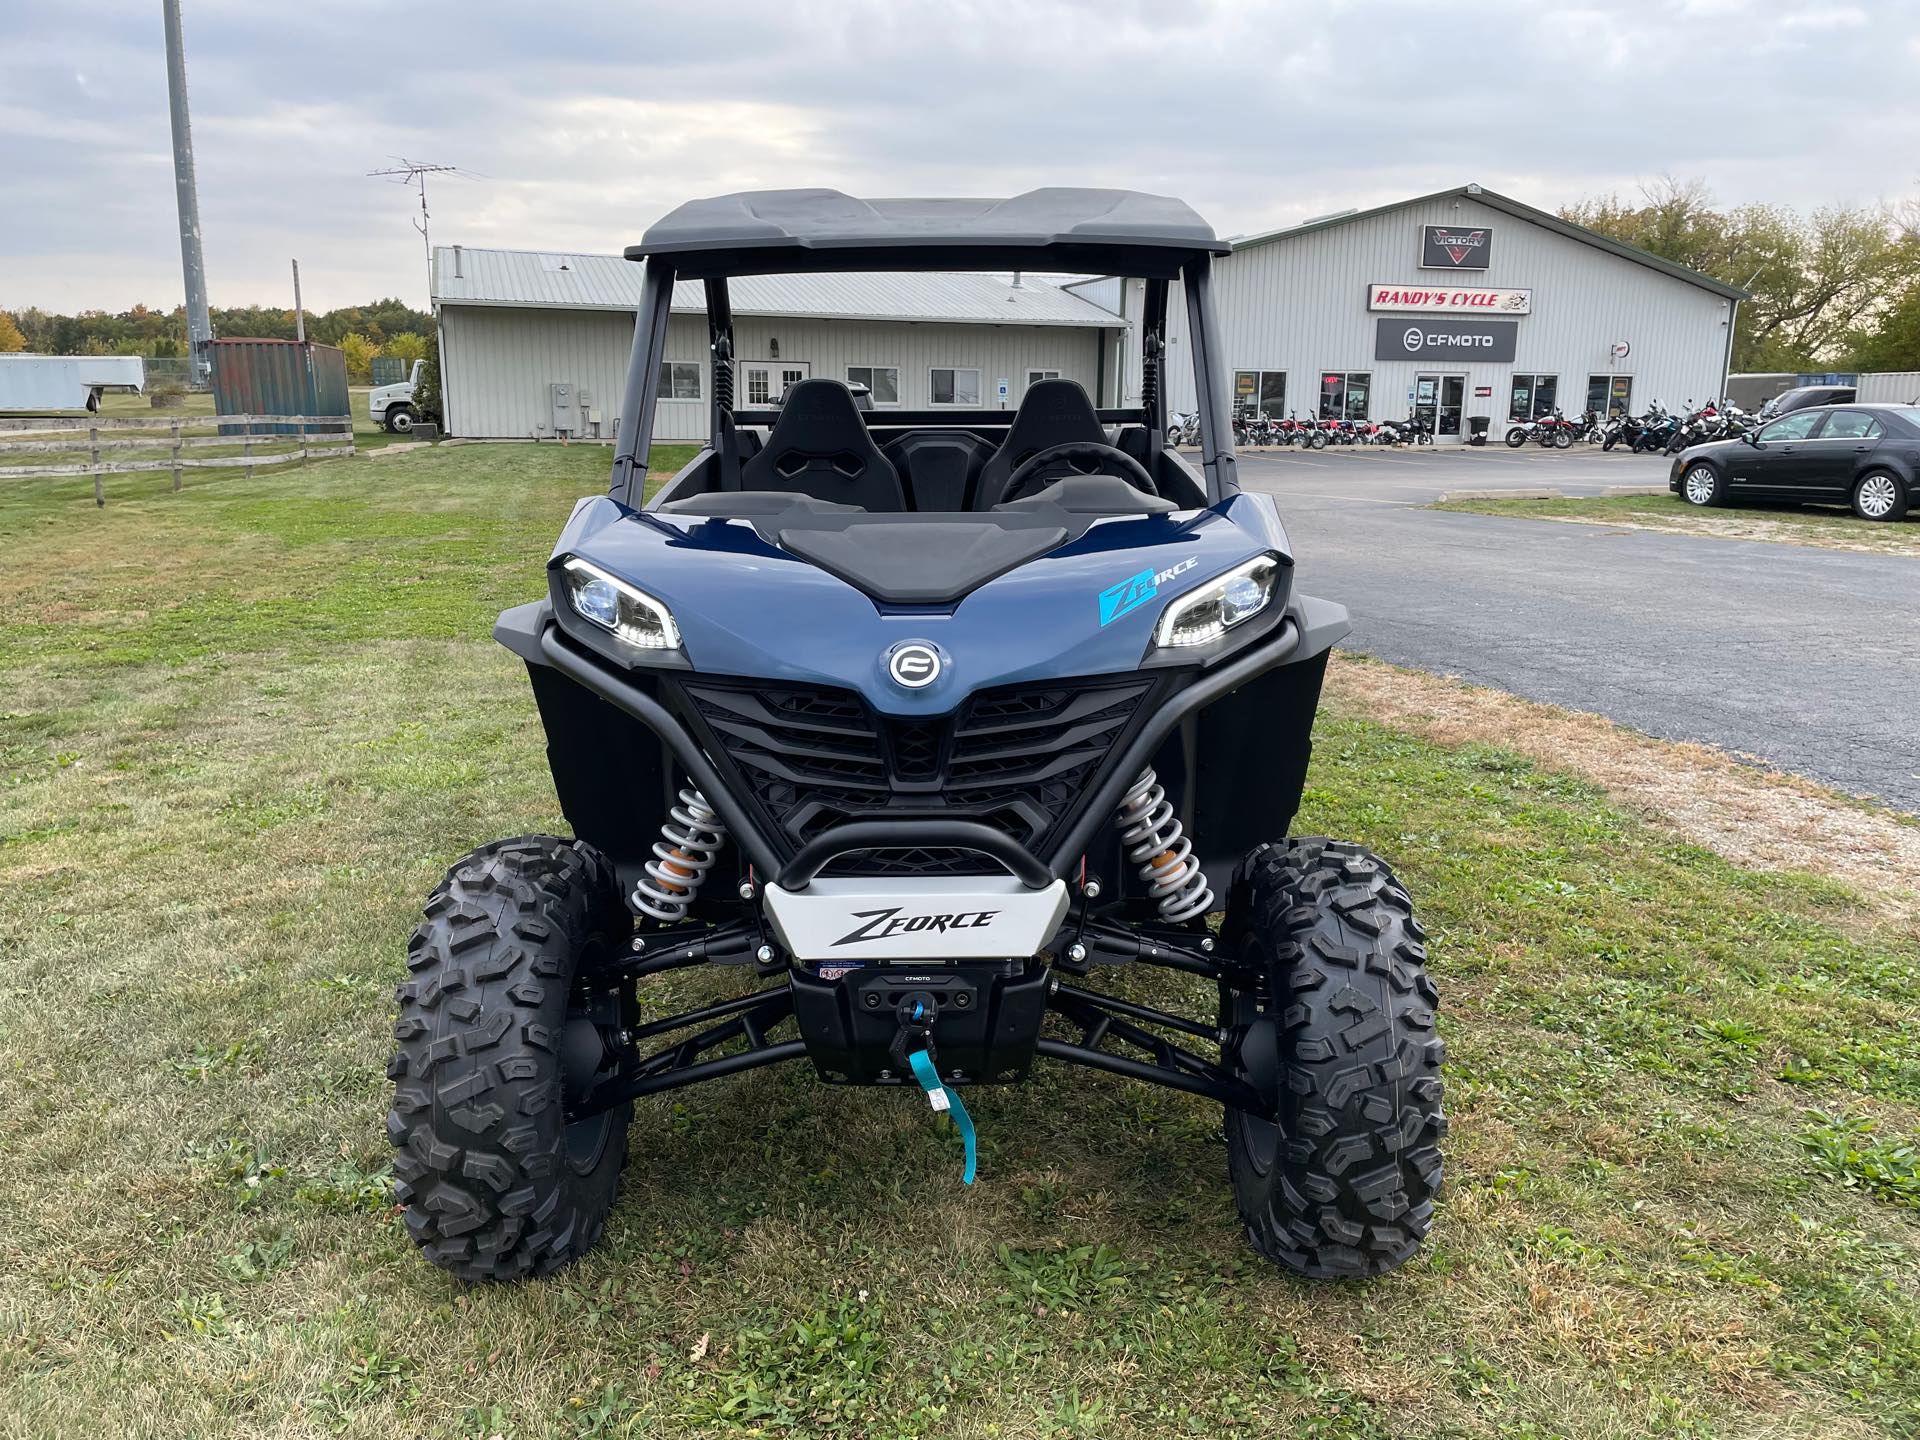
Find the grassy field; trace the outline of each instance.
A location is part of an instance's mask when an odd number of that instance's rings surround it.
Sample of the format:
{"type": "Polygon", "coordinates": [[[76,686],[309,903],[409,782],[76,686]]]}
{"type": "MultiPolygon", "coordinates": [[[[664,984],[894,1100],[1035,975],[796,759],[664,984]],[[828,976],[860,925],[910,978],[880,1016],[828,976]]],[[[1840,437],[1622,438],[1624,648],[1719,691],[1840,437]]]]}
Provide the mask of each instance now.
{"type": "MultiPolygon", "coordinates": [[[[148,477],[96,512],[84,485],[16,482],[0,489],[0,1353],[0,1435],[43,1435],[1540,1436],[1910,1436],[1920,1429],[1920,936],[1832,878],[1744,867],[1631,813],[1595,784],[1484,743],[1437,743],[1345,701],[1322,717],[1300,830],[1358,837],[1396,863],[1429,922],[1450,1050],[1448,1187],[1430,1249],[1396,1276],[1368,1285],[1317,1287],[1274,1275],[1240,1242],[1215,1111],[1201,1102],[1076,1071],[970,1097],[983,1140],[980,1184],[961,1189],[957,1146],[907,1094],[825,1090],[791,1067],[641,1103],[627,1183],[602,1250],[558,1278],[513,1289],[464,1289],[418,1259],[393,1208],[384,1117],[390,996],[417,905],[452,857],[487,837],[560,825],[522,669],[485,635],[496,610],[538,592],[540,563],[575,497],[604,484],[605,450],[470,446],[338,463],[266,479],[148,477]]],[[[723,993],[734,981],[696,974],[648,993],[660,1005],[723,993]]]]}
{"type": "Polygon", "coordinates": [[[1920,513],[1895,523],[1863,521],[1843,508],[1781,506],[1698,509],[1669,494],[1559,499],[1518,499],[1484,498],[1442,501],[1431,508],[1624,527],[1654,529],[1732,539],[1770,541],[1867,552],[1920,555],[1920,513]]]}

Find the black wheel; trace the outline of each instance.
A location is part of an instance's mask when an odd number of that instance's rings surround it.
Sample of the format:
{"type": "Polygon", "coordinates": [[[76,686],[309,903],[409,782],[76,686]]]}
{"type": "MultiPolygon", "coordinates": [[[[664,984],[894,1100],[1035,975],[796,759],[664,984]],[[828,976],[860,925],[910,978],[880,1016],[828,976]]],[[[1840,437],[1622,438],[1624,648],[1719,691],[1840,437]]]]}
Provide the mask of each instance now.
{"type": "Polygon", "coordinates": [[[1908,511],[1908,496],[1898,477],[1886,471],[1874,471],[1864,476],[1855,484],[1851,496],[1851,505],[1856,515],[1863,519],[1875,521],[1899,521],[1908,511]]]}
{"type": "Polygon", "coordinates": [[[1552,435],[1552,444],[1554,448],[1561,449],[1571,448],[1574,442],[1573,434],[1570,428],[1557,426],[1552,435]]]}
{"type": "Polygon", "coordinates": [[[1686,502],[1697,507],[1718,506],[1726,502],[1726,482],[1721,473],[1708,463],[1700,461],[1689,466],[1681,476],[1680,494],[1686,502]]]}
{"type": "Polygon", "coordinates": [[[1506,432],[1505,443],[1509,448],[1519,449],[1526,443],[1527,435],[1523,429],[1515,428],[1506,432]]]}
{"type": "Polygon", "coordinates": [[[625,950],[632,928],[608,862],[585,844],[532,835],[483,846],[458,862],[435,889],[408,946],[409,979],[398,987],[397,1052],[388,1069],[396,1087],[387,1125],[408,1228],[430,1261],[467,1280],[505,1281],[549,1272],[585,1254],[600,1238],[625,1158],[630,1106],[567,1125],[562,1104],[583,1094],[617,1054],[623,1019],[620,987],[595,979],[605,962],[625,950]]]}
{"type": "Polygon", "coordinates": [[[382,423],[390,433],[405,434],[411,432],[416,420],[416,414],[410,405],[400,404],[389,408],[382,423]]]}
{"type": "Polygon", "coordinates": [[[1236,1109],[1226,1112],[1229,1169],[1239,1210],[1254,1248],[1283,1268],[1311,1278],[1364,1277],[1392,1271],[1416,1252],[1429,1229],[1442,1176],[1442,1042],[1435,1030],[1436,993],[1425,971],[1425,944],[1407,892],[1383,862],[1358,845],[1314,837],[1257,847],[1237,869],[1222,937],[1234,957],[1266,981],[1257,992],[1229,991],[1223,998],[1223,1022],[1243,1078],[1276,1103],[1278,1124],[1236,1109]]]}

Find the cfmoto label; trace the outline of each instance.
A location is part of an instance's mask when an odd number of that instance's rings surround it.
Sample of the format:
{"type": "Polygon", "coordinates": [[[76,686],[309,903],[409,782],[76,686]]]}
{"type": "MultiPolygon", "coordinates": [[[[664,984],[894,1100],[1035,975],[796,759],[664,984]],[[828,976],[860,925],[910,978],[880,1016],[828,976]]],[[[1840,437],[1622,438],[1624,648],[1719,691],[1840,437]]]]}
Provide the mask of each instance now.
{"type": "Polygon", "coordinates": [[[1190,556],[1173,566],[1158,571],[1144,570],[1100,592],[1099,601],[1101,627],[1109,624],[1136,609],[1156,596],[1161,586],[1198,565],[1198,556],[1190,556]]]}

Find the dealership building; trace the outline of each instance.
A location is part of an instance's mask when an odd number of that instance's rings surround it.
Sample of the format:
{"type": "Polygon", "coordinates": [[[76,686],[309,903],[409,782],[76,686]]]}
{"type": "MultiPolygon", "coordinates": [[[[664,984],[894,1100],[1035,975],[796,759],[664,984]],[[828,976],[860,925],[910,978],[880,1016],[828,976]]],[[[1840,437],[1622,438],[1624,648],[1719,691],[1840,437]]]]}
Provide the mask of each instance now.
{"type": "MultiPolygon", "coordinates": [[[[1472,416],[1485,416],[1496,440],[1513,421],[1593,410],[1643,411],[1655,400],[1672,409],[1722,393],[1728,365],[1735,307],[1745,292],[1472,184],[1389,205],[1346,212],[1234,241],[1232,253],[1214,262],[1214,297],[1223,359],[1231,368],[1236,409],[1251,413],[1379,420],[1422,415],[1445,441],[1462,437],[1472,416]]],[[[1190,364],[1185,363],[1185,306],[1173,303],[1169,394],[1177,409],[1195,404],[1190,364]]],[[[1074,288],[1138,316],[1140,286],[1107,281],[1074,288]]],[[[1137,361],[1125,383],[1137,391],[1137,361]]]]}
{"type": "MultiPolygon", "coordinates": [[[[1656,401],[1673,410],[1723,392],[1740,290],[1472,184],[1376,208],[1349,211],[1236,241],[1213,266],[1216,317],[1236,408],[1244,413],[1378,420],[1426,417],[1443,443],[1459,441],[1481,416],[1496,440],[1512,422],[1591,409],[1640,412],[1656,401]]],[[[739,401],[761,406],[801,378],[824,377],[867,385],[877,409],[1015,408],[1031,383],[1056,376],[1077,380],[1102,407],[1139,402],[1141,282],[1099,277],[1062,283],[1018,275],[869,273],[741,277],[732,282],[739,401]]],[[[447,429],[456,436],[612,438],[617,429],[643,267],[617,257],[452,247],[434,251],[433,302],[439,326],[447,429]]],[[[660,383],[655,438],[692,441],[707,436],[713,384],[700,286],[691,281],[676,286],[660,383]]],[[[1176,411],[1195,406],[1184,303],[1170,302],[1168,396],[1176,411]]]]}
{"type": "MultiPolygon", "coordinates": [[[[739,277],[730,282],[739,403],[760,406],[778,400],[788,384],[821,377],[868,385],[876,409],[1015,408],[1028,385],[1046,378],[1071,378],[1108,405],[1126,323],[1120,316],[1060,286],[1033,278],[964,273],[865,273],[739,277]]],[[[444,416],[449,433],[465,437],[610,439],[616,434],[644,267],[621,257],[453,247],[434,250],[433,302],[440,335],[444,416]]],[[[676,284],[669,318],[653,438],[697,441],[709,435],[712,375],[702,285],[693,280],[676,284]]]]}

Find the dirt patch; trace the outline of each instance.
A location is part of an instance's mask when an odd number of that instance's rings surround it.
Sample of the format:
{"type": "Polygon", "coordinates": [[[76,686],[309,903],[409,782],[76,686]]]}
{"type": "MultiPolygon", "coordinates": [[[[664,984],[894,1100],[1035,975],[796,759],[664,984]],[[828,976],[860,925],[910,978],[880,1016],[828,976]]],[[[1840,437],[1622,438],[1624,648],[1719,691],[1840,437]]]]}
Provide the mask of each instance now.
{"type": "Polygon", "coordinates": [[[1649,530],[1738,540],[1790,544],[1871,554],[1920,554],[1920,526],[1909,529],[1890,527],[1880,543],[1855,538],[1838,530],[1749,513],[1736,514],[1680,512],[1669,517],[1531,514],[1527,517],[1626,530],[1649,530]]]}
{"type": "Polygon", "coordinates": [[[1575,773],[1602,787],[1618,803],[1747,868],[1810,873],[1848,885],[1879,918],[1906,925],[1920,924],[1920,828],[1847,799],[1802,778],[1755,767],[1705,745],[1656,740],[1593,714],[1562,710],[1487,688],[1336,654],[1327,678],[1327,698],[1335,708],[1407,729],[1442,744],[1485,743],[1516,751],[1546,768],[1575,773]]]}

